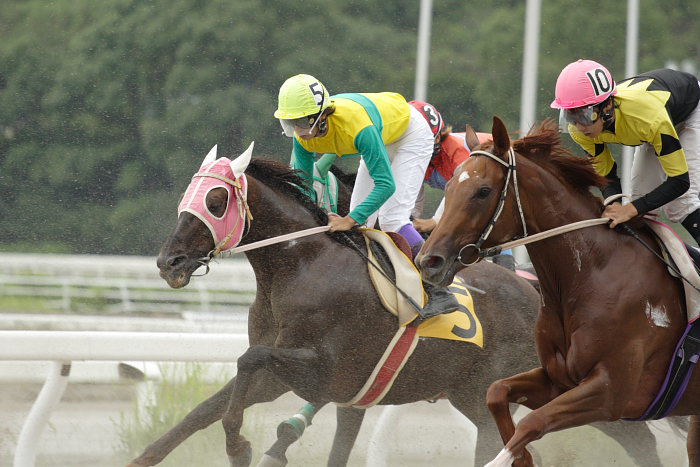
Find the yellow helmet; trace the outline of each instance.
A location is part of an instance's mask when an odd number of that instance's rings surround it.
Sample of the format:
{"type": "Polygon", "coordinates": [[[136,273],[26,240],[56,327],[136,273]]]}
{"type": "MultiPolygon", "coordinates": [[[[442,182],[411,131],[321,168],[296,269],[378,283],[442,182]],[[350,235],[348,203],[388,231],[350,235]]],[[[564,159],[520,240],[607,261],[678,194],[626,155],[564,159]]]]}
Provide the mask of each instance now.
{"type": "Polygon", "coordinates": [[[324,85],[318,80],[312,76],[304,74],[298,74],[286,80],[280,88],[278,100],[278,109],[274,112],[274,117],[283,120],[292,120],[312,115],[318,114],[330,106],[330,96],[324,85]]]}

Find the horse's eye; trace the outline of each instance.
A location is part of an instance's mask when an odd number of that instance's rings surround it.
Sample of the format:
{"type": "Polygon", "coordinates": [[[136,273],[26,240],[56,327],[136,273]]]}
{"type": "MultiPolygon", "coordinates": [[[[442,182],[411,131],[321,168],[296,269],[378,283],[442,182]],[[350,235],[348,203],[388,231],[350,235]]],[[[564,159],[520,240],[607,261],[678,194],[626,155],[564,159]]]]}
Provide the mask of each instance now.
{"type": "Polygon", "coordinates": [[[491,191],[491,187],[481,187],[476,194],[475,197],[479,199],[485,199],[490,195],[491,191]]]}
{"type": "Polygon", "coordinates": [[[226,208],[228,200],[228,193],[225,189],[221,188],[216,188],[208,193],[206,199],[206,205],[211,214],[216,217],[220,217],[224,215],[226,208]]]}
{"type": "Polygon", "coordinates": [[[218,216],[224,215],[223,214],[223,212],[225,207],[225,203],[224,203],[220,200],[215,200],[207,203],[207,208],[214,214],[218,216]]]}

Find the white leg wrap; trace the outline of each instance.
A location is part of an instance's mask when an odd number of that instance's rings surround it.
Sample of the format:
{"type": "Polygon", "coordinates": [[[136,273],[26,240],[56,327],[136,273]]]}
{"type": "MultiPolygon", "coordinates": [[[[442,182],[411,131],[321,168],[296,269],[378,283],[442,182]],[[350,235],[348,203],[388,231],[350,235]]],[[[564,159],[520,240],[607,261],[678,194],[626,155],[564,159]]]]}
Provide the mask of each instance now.
{"type": "Polygon", "coordinates": [[[515,459],[515,458],[510,451],[504,448],[500,452],[495,459],[488,463],[485,467],[510,467],[515,459]]]}

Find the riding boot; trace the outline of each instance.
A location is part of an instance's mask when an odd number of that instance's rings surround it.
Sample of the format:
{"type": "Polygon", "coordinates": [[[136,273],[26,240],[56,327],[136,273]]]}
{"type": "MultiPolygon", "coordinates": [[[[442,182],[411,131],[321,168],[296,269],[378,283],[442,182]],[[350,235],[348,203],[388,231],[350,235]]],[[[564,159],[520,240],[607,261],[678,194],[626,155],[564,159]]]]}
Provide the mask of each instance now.
{"type": "Polygon", "coordinates": [[[428,297],[428,301],[423,310],[421,317],[425,319],[444,313],[449,313],[457,310],[459,306],[459,302],[453,293],[449,291],[448,287],[437,286],[424,282],[423,285],[428,297]]]}
{"type": "Polygon", "coordinates": [[[512,271],[515,271],[515,260],[513,256],[508,254],[499,254],[492,257],[492,262],[512,271]]]}

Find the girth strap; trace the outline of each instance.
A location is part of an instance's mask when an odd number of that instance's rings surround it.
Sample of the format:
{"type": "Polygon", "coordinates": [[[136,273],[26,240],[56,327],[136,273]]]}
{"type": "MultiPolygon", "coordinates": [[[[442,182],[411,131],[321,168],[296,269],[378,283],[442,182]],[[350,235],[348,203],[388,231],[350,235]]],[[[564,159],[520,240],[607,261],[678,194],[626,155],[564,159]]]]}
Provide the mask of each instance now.
{"type": "Polygon", "coordinates": [[[675,407],[683,395],[700,356],[700,319],[688,325],[675,350],[674,357],[664,382],[659,393],[642,417],[633,420],[639,421],[657,419],[667,416],[675,407]]]}

